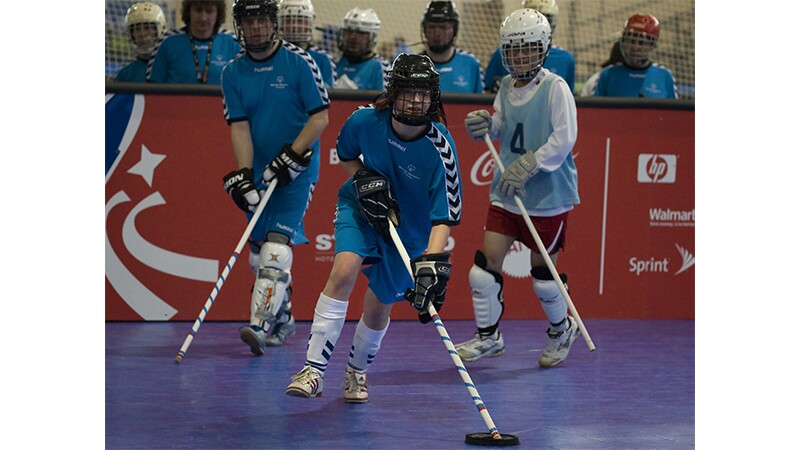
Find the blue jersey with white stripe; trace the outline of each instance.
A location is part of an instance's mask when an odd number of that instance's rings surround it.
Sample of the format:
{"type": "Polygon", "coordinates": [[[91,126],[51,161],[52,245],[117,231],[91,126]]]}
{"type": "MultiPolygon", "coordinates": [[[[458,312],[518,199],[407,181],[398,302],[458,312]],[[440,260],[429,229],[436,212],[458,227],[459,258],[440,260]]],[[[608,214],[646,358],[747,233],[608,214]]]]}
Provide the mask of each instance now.
{"type": "MultiPolygon", "coordinates": [[[[263,61],[255,61],[244,52],[229,62],[222,71],[222,88],[225,119],[230,123],[247,119],[249,123],[254,150],[253,161],[253,173],[261,174],[268,163],[278,155],[285,144],[293,142],[313,114],[329,107],[330,101],[316,64],[308,53],[291,43],[283,42],[277,51],[263,61]]],[[[319,139],[311,147],[314,151],[310,167],[298,176],[297,180],[314,181],[318,180],[319,164],[319,139]]]]}
{"type": "Polygon", "coordinates": [[[230,31],[221,29],[208,40],[191,39],[186,27],[179,30],[171,30],[160,40],[156,44],[148,64],[146,78],[148,82],[192,84],[199,84],[202,76],[206,71],[206,61],[209,60],[206,84],[219,85],[223,66],[241,51],[241,46],[234,36],[230,31]],[[209,47],[211,51],[210,60],[208,55],[209,47]]]}
{"type": "Polygon", "coordinates": [[[672,98],[678,98],[674,77],[669,69],[654,63],[644,69],[634,69],[627,66],[623,63],[617,63],[602,70],[600,74],[595,92],[595,96],[620,97],[672,98]]]}
{"type": "Polygon", "coordinates": [[[144,83],[146,80],[146,74],[147,62],[137,58],[126,65],[116,74],[115,81],[124,82],[137,82],[144,83]]]}
{"type": "MultiPolygon", "coordinates": [[[[396,229],[409,251],[426,248],[432,226],[438,224],[457,225],[461,220],[461,182],[455,143],[447,128],[439,122],[434,122],[423,136],[411,141],[403,140],[392,131],[390,109],[377,110],[371,105],[356,110],[345,123],[337,138],[337,150],[340,160],[347,161],[362,158],[364,165],[388,178],[400,208],[401,226],[396,229]]],[[[348,203],[358,208],[351,182],[348,178],[339,191],[339,201],[348,203]]]]}
{"type": "Polygon", "coordinates": [[[337,79],[336,69],[336,65],[331,55],[323,49],[313,46],[306,50],[316,62],[320,70],[325,85],[328,89],[333,88],[337,79]]]}
{"type": "MultiPolygon", "coordinates": [[[[562,48],[556,46],[552,46],[545,60],[543,66],[552,72],[562,77],[567,83],[571,92],[574,92],[575,68],[575,58],[570,52],[562,48]]],[[[486,69],[485,78],[485,90],[490,91],[495,83],[499,83],[499,79],[509,73],[502,64],[500,49],[498,46],[492,55],[486,69]]]]}
{"type": "Polygon", "coordinates": [[[474,55],[463,50],[456,48],[452,58],[448,61],[441,63],[434,62],[434,66],[440,77],[440,86],[442,92],[470,93],[482,93],[484,84],[484,75],[483,70],[479,61],[474,55]]]}
{"type": "Polygon", "coordinates": [[[386,87],[386,76],[388,75],[389,63],[377,54],[370,58],[352,64],[347,58],[343,57],[336,63],[336,71],[338,77],[346,76],[357,85],[358,89],[367,90],[376,90],[383,91],[386,87]]]}

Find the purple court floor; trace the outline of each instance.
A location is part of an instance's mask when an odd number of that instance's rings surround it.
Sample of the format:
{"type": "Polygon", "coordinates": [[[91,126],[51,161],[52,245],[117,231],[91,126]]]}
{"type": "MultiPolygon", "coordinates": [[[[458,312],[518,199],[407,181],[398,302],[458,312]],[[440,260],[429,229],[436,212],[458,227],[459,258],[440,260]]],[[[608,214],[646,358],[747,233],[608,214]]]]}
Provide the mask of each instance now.
{"type": "MultiPolygon", "coordinates": [[[[349,405],[342,400],[344,372],[356,323],[347,321],[325,376],[324,396],[311,400],[284,395],[291,376],[302,368],[310,322],[298,322],[298,332],[284,347],[270,348],[264,357],[253,357],[238,335],[239,322],[207,322],[202,325],[181,365],[173,362],[193,323],[189,322],[106,322],[105,395],[106,449],[455,449],[478,448],[463,442],[467,433],[487,432],[487,427],[432,322],[392,321],[379,354],[368,370],[369,403],[349,405]]],[[[584,320],[597,350],[591,353],[582,337],[574,343],[569,358],[557,368],[541,369],[536,363],[546,340],[544,320],[507,320],[500,323],[506,346],[506,354],[465,365],[499,432],[518,436],[523,449],[686,449],[695,447],[695,321],[584,320]]],[[[443,322],[454,343],[471,338],[474,321],[448,321],[443,322]]]]}

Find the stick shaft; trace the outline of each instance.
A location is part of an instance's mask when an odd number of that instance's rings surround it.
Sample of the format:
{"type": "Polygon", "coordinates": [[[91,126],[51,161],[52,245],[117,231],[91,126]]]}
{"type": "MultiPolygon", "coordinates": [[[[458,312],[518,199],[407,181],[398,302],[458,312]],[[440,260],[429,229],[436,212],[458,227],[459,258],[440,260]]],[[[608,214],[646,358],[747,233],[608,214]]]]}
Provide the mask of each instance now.
{"type": "MultiPolygon", "coordinates": [[[[576,308],[554,265],[533,224],[521,199],[515,194],[514,199],[519,210],[534,239],[540,253],[544,259],[549,270],[567,304],[571,313],[578,323],[582,335],[588,346],[590,351],[594,351],[596,348],[576,308]]],[[[498,154],[490,137],[486,133],[484,139],[499,170],[503,173],[505,168],[498,154]]]]}
{"type": "Polygon", "coordinates": [[[187,351],[206,316],[229,274],[236,262],[246,242],[263,211],[277,184],[277,180],[273,179],[270,183],[266,192],[262,197],[261,200],[249,222],[233,253],[219,277],[206,302],[200,312],[175,359],[178,363],[184,358],[187,351]]]}
{"type": "MultiPolygon", "coordinates": [[[[428,308],[428,312],[433,319],[434,323],[442,341],[445,345],[461,377],[469,392],[471,397],[487,426],[490,433],[494,439],[501,439],[500,434],[492,419],[466,369],[453,344],[438,313],[433,305],[429,303],[428,308]]],[[[410,258],[399,236],[393,223],[389,220],[390,234],[395,245],[413,281],[414,277],[410,262],[410,258]]]]}

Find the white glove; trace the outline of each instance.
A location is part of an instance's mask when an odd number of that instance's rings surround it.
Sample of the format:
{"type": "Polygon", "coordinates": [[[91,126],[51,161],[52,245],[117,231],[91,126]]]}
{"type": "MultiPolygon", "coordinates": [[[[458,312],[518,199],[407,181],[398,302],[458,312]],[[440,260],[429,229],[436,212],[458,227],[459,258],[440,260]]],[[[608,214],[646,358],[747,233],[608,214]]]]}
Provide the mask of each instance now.
{"type": "Polygon", "coordinates": [[[491,114],[486,110],[477,110],[468,113],[465,119],[465,125],[468,133],[472,139],[478,141],[483,140],[484,135],[489,132],[491,123],[491,114]]]}
{"type": "Polygon", "coordinates": [[[500,179],[499,188],[502,194],[506,197],[510,197],[514,195],[525,196],[524,184],[539,171],[539,166],[535,159],[533,152],[526,152],[510,165],[506,169],[500,179]]]}

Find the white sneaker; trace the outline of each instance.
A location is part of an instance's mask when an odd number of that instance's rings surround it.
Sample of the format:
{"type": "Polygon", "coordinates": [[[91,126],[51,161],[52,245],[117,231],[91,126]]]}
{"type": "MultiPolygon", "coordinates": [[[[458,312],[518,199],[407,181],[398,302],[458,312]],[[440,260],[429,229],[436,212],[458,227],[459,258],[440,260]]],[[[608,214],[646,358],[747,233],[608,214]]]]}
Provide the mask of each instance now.
{"type": "Polygon", "coordinates": [[[265,345],[271,347],[282,346],[286,341],[290,337],[296,333],[296,326],[294,317],[292,315],[288,322],[280,323],[275,323],[269,331],[268,335],[265,340],[265,345]]]}
{"type": "Polygon", "coordinates": [[[352,403],[363,403],[368,401],[368,385],[366,378],[366,373],[353,370],[349,366],[346,370],[346,375],[344,387],[344,396],[345,402],[352,403]]]}
{"type": "Polygon", "coordinates": [[[473,362],[478,360],[483,357],[493,357],[502,355],[505,350],[503,338],[502,334],[497,330],[493,335],[485,338],[476,333],[473,339],[456,345],[455,347],[460,358],[465,362],[473,362]]]}
{"type": "Polygon", "coordinates": [[[240,337],[242,341],[249,345],[252,353],[258,356],[264,355],[265,351],[265,341],[267,337],[267,333],[260,327],[255,325],[251,325],[240,328],[240,337]]]}
{"type": "Polygon", "coordinates": [[[568,316],[569,326],[567,329],[560,332],[553,332],[548,329],[547,332],[550,341],[544,350],[539,360],[539,365],[545,367],[553,367],[566,359],[570,350],[572,344],[580,334],[580,330],[578,325],[574,318],[568,316]]]}
{"type": "Polygon", "coordinates": [[[292,381],[285,391],[285,395],[308,398],[321,397],[323,389],[323,377],[322,373],[310,366],[305,366],[303,369],[292,377],[292,381]]]}

